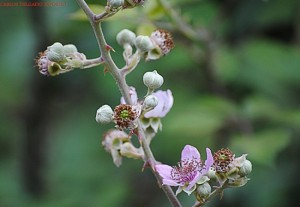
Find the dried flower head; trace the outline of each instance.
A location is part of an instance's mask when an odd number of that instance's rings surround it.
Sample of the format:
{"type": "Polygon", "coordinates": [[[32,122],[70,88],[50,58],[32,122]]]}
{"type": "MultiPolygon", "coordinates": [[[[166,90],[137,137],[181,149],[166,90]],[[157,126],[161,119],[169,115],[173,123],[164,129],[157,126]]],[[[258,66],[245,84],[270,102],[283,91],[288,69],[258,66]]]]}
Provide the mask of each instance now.
{"type": "Polygon", "coordinates": [[[134,129],[136,126],[135,122],[138,117],[139,117],[140,113],[140,107],[138,106],[134,106],[126,104],[121,104],[117,106],[116,106],[114,110],[114,115],[113,119],[115,123],[117,128],[122,130],[125,129],[134,129]]]}
{"type": "Polygon", "coordinates": [[[223,149],[221,149],[214,153],[213,157],[214,161],[213,167],[214,167],[217,173],[225,173],[229,171],[230,169],[230,165],[233,161],[234,157],[234,155],[231,150],[222,148],[223,149]]]}
{"type": "Polygon", "coordinates": [[[49,68],[51,63],[52,63],[48,58],[46,54],[46,51],[42,52],[40,52],[38,57],[35,60],[36,65],[40,73],[46,76],[50,76],[49,71],[48,73],[48,68],[49,68]]]}
{"type": "Polygon", "coordinates": [[[168,54],[174,47],[174,42],[171,34],[165,30],[160,29],[153,31],[150,37],[153,42],[157,45],[158,45],[161,50],[163,54],[164,55],[168,54]]]}

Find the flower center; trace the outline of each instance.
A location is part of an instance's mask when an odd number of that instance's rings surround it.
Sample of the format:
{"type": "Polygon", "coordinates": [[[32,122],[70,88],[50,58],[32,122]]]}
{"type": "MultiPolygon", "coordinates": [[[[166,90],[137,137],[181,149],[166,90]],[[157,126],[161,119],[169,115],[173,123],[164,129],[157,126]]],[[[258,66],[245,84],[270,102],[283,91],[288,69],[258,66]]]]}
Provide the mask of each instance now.
{"type": "Polygon", "coordinates": [[[120,117],[124,119],[127,119],[129,116],[129,111],[128,110],[124,110],[120,112],[120,117]]]}
{"type": "Polygon", "coordinates": [[[179,183],[188,183],[192,181],[195,177],[197,174],[197,172],[201,172],[202,168],[201,167],[201,161],[194,158],[192,159],[181,160],[178,164],[178,166],[174,166],[172,170],[171,171],[171,175],[172,179],[179,183]]]}
{"type": "Polygon", "coordinates": [[[213,154],[214,163],[213,165],[216,171],[220,173],[224,173],[229,171],[229,166],[232,161],[233,161],[234,155],[229,149],[223,149],[219,150],[213,154]]]}

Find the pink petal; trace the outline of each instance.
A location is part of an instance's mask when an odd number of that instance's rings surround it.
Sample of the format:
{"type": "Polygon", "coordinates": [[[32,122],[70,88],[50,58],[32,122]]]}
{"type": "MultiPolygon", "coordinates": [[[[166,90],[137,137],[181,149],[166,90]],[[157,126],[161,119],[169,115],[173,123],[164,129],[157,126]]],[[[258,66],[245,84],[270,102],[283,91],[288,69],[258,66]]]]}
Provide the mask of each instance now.
{"type": "Polygon", "coordinates": [[[149,111],[150,112],[145,113],[145,118],[158,117],[160,118],[165,117],[168,112],[169,112],[173,105],[173,98],[172,93],[170,90],[164,91],[160,90],[152,94],[158,98],[159,101],[158,104],[154,109],[149,111]]]}
{"type": "Polygon", "coordinates": [[[156,170],[162,178],[163,184],[166,185],[174,186],[178,186],[179,184],[173,180],[172,180],[171,176],[171,172],[173,168],[170,166],[162,164],[158,164],[160,165],[156,165],[155,168],[156,170]]]}
{"type": "Polygon", "coordinates": [[[167,179],[171,179],[171,172],[173,168],[170,166],[162,164],[157,164],[159,165],[155,165],[155,168],[156,170],[162,178],[167,179]]]}
{"type": "Polygon", "coordinates": [[[186,145],[182,151],[181,158],[181,160],[194,159],[200,160],[200,154],[196,148],[190,145],[186,145]]]}
{"type": "Polygon", "coordinates": [[[212,154],[210,149],[208,148],[206,148],[206,152],[207,156],[206,156],[207,158],[205,162],[205,169],[203,173],[203,174],[207,173],[209,169],[213,164],[214,162],[212,154]]]}
{"type": "MultiPolygon", "coordinates": [[[[134,87],[130,87],[129,90],[129,92],[133,105],[136,105],[138,100],[137,93],[136,94],[136,89],[134,87]]],[[[121,97],[120,103],[122,104],[126,104],[124,97],[121,97]]]]}
{"type": "Polygon", "coordinates": [[[198,171],[196,175],[194,178],[190,183],[189,181],[189,184],[186,188],[187,190],[191,190],[194,185],[198,182],[201,176],[201,175],[198,171]]]}

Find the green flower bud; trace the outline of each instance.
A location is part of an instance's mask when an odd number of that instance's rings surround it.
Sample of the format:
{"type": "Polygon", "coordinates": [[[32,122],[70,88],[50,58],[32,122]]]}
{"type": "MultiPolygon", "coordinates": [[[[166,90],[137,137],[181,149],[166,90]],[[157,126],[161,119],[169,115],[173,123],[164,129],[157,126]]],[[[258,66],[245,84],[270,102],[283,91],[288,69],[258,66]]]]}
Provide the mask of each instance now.
{"type": "Polygon", "coordinates": [[[136,48],[140,50],[142,52],[147,52],[155,48],[155,46],[151,40],[148,36],[139,35],[136,39],[135,42],[136,48]]]}
{"type": "Polygon", "coordinates": [[[126,44],[134,45],[135,43],[136,36],[135,33],[127,29],[124,29],[120,31],[117,35],[116,39],[119,45],[124,46],[126,44]]]}
{"type": "Polygon", "coordinates": [[[77,52],[78,52],[76,46],[72,44],[68,44],[63,46],[64,54],[68,56],[68,55],[73,54],[77,52]]]}
{"type": "Polygon", "coordinates": [[[98,123],[105,124],[110,123],[113,119],[113,113],[114,113],[111,107],[107,105],[104,105],[98,109],[96,115],[96,120],[98,123]]]}
{"type": "Polygon", "coordinates": [[[153,95],[150,95],[146,97],[144,101],[144,105],[143,105],[145,109],[150,110],[154,108],[158,105],[158,99],[157,97],[153,95]]]}
{"type": "Polygon", "coordinates": [[[216,172],[213,168],[210,168],[208,172],[207,171],[207,176],[211,179],[217,179],[216,172]]]}
{"type": "Polygon", "coordinates": [[[163,84],[164,80],[162,76],[158,74],[156,70],[152,71],[154,72],[146,72],[143,77],[143,81],[144,83],[149,89],[154,90],[159,88],[163,84]]]}
{"type": "Polygon", "coordinates": [[[208,182],[206,182],[202,184],[197,187],[197,197],[199,196],[201,198],[205,198],[209,196],[211,192],[211,187],[208,182]]]}
{"type": "Polygon", "coordinates": [[[47,56],[50,61],[56,62],[60,62],[65,60],[64,49],[63,45],[60,43],[57,42],[52,45],[48,47],[48,49],[47,56]]]}
{"type": "Polygon", "coordinates": [[[249,160],[245,160],[243,164],[240,168],[239,174],[243,176],[245,176],[251,173],[252,169],[252,164],[249,160]]]}
{"type": "Polygon", "coordinates": [[[108,0],[107,3],[110,8],[115,9],[116,9],[124,5],[124,0],[108,0]]]}

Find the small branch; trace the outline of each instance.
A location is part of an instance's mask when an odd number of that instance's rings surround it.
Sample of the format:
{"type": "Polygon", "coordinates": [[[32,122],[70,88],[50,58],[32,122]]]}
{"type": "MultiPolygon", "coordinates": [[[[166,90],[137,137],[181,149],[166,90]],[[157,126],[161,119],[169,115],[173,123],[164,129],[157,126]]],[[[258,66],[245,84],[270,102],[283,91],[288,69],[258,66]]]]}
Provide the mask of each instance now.
{"type": "MultiPolygon", "coordinates": [[[[129,94],[129,88],[125,80],[124,76],[121,75],[120,70],[115,64],[111,57],[110,52],[107,46],[108,46],[104,37],[103,32],[101,26],[101,22],[99,23],[97,22],[94,14],[88,6],[84,0],[77,0],[77,2],[82,9],[89,18],[91,24],[97,40],[99,48],[100,48],[101,56],[105,62],[107,69],[112,75],[116,81],[120,91],[125,100],[127,104],[133,104],[129,94]]],[[[149,163],[154,174],[156,178],[161,186],[162,180],[158,174],[155,170],[155,164],[157,163],[148,144],[147,145],[147,140],[145,134],[141,125],[140,121],[138,121],[138,133],[141,144],[145,154],[145,161],[149,163]]],[[[173,207],[182,207],[179,201],[172,190],[170,186],[163,185],[162,188],[169,200],[173,207]]]]}
{"type": "Polygon", "coordinates": [[[228,182],[228,180],[226,180],[222,185],[218,187],[207,197],[203,203],[202,203],[198,201],[196,201],[196,203],[192,206],[195,207],[201,207],[205,205],[211,198],[218,194],[222,193],[222,192],[225,188],[228,182]]]}
{"type": "Polygon", "coordinates": [[[98,57],[100,58],[90,59],[88,59],[84,61],[83,60],[83,65],[81,69],[85,69],[89,68],[94,67],[96,66],[104,63],[104,61],[102,57],[98,57]]]}

